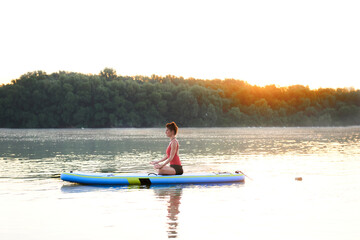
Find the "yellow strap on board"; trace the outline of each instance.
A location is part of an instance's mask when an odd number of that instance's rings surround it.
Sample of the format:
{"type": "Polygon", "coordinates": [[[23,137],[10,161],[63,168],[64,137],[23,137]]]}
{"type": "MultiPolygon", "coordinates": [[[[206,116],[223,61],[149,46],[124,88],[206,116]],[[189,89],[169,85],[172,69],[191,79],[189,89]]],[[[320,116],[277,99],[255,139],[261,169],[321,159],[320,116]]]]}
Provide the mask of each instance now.
{"type": "Polygon", "coordinates": [[[130,185],[140,185],[141,184],[139,178],[137,177],[126,177],[126,178],[128,181],[130,185]]]}

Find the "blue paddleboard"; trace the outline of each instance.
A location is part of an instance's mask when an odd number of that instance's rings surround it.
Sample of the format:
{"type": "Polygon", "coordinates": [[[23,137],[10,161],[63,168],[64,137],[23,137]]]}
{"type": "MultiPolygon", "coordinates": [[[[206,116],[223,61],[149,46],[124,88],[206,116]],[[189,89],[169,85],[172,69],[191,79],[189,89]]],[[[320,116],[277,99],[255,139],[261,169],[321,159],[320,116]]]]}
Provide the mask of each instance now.
{"type": "Polygon", "coordinates": [[[181,184],[204,183],[215,183],[238,182],[242,182],[246,179],[243,174],[239,172],[231,173],[192,173],[180,175],[159,175],[152,173],[129,173],[125,174],[111,173],[94,173],[72,172],[71,172],[61,174],[61,179],[65,181],[82,184],[93,185],[140,185],[163,184],[181,184]]]}

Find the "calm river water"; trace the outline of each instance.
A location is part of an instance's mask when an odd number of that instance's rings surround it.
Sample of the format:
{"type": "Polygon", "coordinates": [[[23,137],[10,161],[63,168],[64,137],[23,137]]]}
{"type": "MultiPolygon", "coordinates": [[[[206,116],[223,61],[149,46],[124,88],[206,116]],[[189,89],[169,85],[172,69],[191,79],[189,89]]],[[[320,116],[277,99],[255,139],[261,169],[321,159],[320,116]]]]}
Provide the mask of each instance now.
{"type": "Polygon", "coordinates": [[[79,239],[165,239],[169,238],[190,239],[308,239],[360,239],[360,127],[331,128],[181,128],[178,138],[180,143],[180,156],[186,172],[212,172],[241,170],[252,178],[241,184],[184,185],[140,187],[100,187],[76,185],[63,182],[57,177],[61,172],[73,170],[92,172],[153,172],[150,161],[159,159],[164,155],[168,142],[163,129],[29,129],[0,129],[0,240],[34,239],[38,240],[79,239]],[[295,177],[302,177],[303,181],[295,181],[295,177]]]}

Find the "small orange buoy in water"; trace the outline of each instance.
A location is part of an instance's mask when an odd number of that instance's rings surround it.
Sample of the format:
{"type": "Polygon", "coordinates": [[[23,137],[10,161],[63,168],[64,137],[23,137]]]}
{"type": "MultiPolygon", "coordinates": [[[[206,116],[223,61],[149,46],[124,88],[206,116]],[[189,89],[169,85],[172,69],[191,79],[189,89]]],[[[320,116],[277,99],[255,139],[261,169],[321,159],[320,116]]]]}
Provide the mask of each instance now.
{"type": "Polygon", "coordinates": [[[298,181],[302,181],[302,177],[296,177],[295,180],[298,181]]]}

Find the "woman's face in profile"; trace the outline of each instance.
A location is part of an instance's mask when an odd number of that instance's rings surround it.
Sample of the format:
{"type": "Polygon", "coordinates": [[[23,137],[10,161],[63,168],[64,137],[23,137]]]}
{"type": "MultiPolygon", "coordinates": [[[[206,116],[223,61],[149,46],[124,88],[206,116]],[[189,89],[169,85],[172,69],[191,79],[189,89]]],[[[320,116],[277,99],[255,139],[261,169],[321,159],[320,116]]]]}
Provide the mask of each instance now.
{"type": "Polygon", "coordinates": [[[172,135],[172,131],[170,129],[166,128],[165,134],[166,132],[167,137],[171,137],[172,135]]]}

